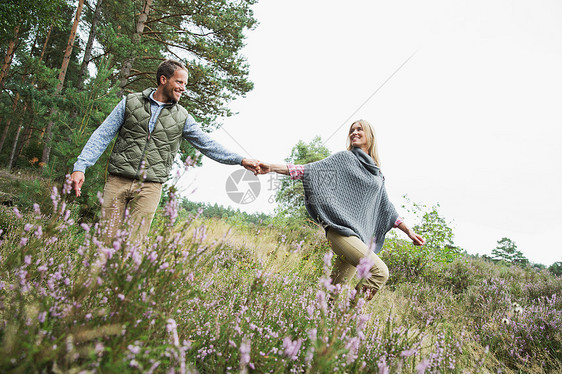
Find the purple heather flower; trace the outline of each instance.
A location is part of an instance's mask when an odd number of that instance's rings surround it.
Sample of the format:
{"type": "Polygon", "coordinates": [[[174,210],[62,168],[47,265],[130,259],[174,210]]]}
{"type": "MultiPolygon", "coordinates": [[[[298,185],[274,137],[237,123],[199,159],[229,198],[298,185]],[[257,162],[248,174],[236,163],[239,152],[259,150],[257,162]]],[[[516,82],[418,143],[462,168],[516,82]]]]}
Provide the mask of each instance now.
{"type": "Polygon", "coordinates": [[[52,190],[51,199],[54,207],[54,211],[57,211],[58,203],[58,190],[56,186],[54,186],[52,190]]]}
{"type": "Polygon", "coordinates": [[[67,174],[63,188],[63,194],[68,194],[72,192],[72,182],[69,174],[67,174]]]}
{"type": "Polygon", "coordinates": [[[20,246],[25,246],[28,242],[29,239],[26,237],[22,237],[20,241],[20,246]]]}
{"type": "Polygon", "coordinates": [[[40,226],[38,226],[35,232],[35,236],[38,238],[41,238],[42,234],[43,234],[42,227],[40,226]]]}
{"type": "Polygon", "coordinates": [[[27,222],[24,226],[24,230],[25,232],[29,232],[33,227],[33,225],[28,223],[27,222]]]}
{"type": "Polygon", "coordinates": [[[283,340],[284,355],[294,361],[296,361],[298,357],[298,353],[301,347],[302,343],[303,340],[300,338],[294,341],[292,341],[290,337],[285,337],[283,340]]]}
{"type": "Polygon", "coordinates": [[[40,312],[37,317],[39,322],[42,323],[44,323],[47,313],[48,312],[40,312]]]}
{"type": "Polygon", "coordinates": [[[318,329],[314,328],[308,331],[308,335],[311,341],[313,341],[313,342],[317,340],[317,330],[318,329]]]}
{"type": "Polygon", "coordinates": [[[348,352],[346,355],[346,363],[349,364],[356,360],[358,357],[358,352],[360,344],[360,340],[358,337],[354,337],[350,339],[346,345],[347,350],[348,348],[348,352]]]}
{"type": "Polygon", "coordinates": [[[411,350],[406,350],[401,352],[400,356],[403,357],[409,357],[414,355],[418,352],[417,351],[416,349],[409,349],[411,350]]]}
{"type": "MultiPolygon", "coordinates": [[[[166,331],[167,329],[168,333],[174,334],[175,331],[177,335],[177,324],[175,320],[171,318],[167,320],[166,331]]],[[[173,344],[177,346],[179,345],[179,339],[176,344],[176,342],[173,344]]]]}
{"type": "Polygon", "coordinates": [[[98,200],[101,206],[102,204],[103,206],[103,193],[100,191],[98,191],[97,196],[98,200]]]}
{"type": "Polygon", "coordinates": [[[241,354],[240,361],[240,365],[242,366],[246,366],[250,361],[251,345],[251,341],[247,338],[243,338],[241,343],[240,344],[240,356],[241,354]]]}
{"type": "Polygon", "coordinates": [[[128,345],[128,350],[135,355],[138,355],[141,351],[141,347],[140,347],[136,345],[128,345]]]}
{"type": "Polygon", "coordinates": [[[419,374],[424,374],[426,370],[430,365],[430,361],[427,359],[423,359],[416,367],[416,373],[419,374]]]}
{"type": "Polygon", "coordinates": [[[26,255],[24,258],[24,262],[26,265],[30,265],[31,263],[31,257],[30,255],[26,255]]]}
{"type": "Polygon", "coordinates": [[[374,261],[369,257],[363,257],[360,261],[357,267],[357,277],[360,279],[368,279],[372,276],[370,270],[374,264],[374,261]]]}
{"type": "Polygon", "coordinates": [[[34,202],[33,206],[35,214],[40,215],[41,213],[39,204],[35,203],[34,202]]]}
{"type": "Polygon", "coordinates": [[[387,366],[385,361],[383,361],[379,363],[378,362],[379,374],[389,374],[390,372],[388,366],[387,366]]]}
{"type": "Polygon", "coordinates": [[[118,294],[117,296],[120,300],[124,300],[125,298],[126,297],[122,294],[118,294]]]}
{"type": "Polygon", "coordinates": [[[102,354],[104,350],[104,346],[103,343],[99,342],[96,342],[94,346],[94,350],[98,356],[102,354]]]}
{"type": "Polygon", "coordinates": [[[368,320],[369,321],[371,317],[371,314],[361,314],[358,319],[357,322],[357,330],[362,331],[364,328],[368,320]]]}
{"type": "Polygon", "coordinates": [[[20,212],[17,207],[14,207],[13,210],[14,213],[19,220],[20,218],[21,220],[22,216],[20,212]]]}
{"type": "Polygon", "coordinates": [[[333,252],[331,251],[330,251],[326,253],[323,258],[324,264],[326,268],[330,268],[331,266],[331,261],[333,256],[333,252]]]}

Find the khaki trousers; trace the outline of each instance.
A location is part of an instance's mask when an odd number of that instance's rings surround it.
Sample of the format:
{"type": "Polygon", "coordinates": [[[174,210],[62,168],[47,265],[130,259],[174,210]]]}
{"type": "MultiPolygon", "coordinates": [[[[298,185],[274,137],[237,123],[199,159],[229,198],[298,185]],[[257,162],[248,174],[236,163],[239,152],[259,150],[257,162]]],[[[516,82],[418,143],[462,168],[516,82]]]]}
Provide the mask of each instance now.
{"type": "Polygon", "coordinates": [[[154,182],[146,182],[110,175],[105,185],[103,194],[102,215],[102,228],[107,243],[111,243],[116,236],[119,229],[129,229],[130,235],[126,240],[144,240],[147,235],[161,196],[162,184],[154,182]]]}
{"type": "Polygon", "coordinates": [[[337,256],[334,265],[331,276],[333,284],[344,284],[352,280],[356,272],[356,267],[361,259],[366,256],[370,257],[374,264],[371,269],[371,278],[364,280],[362,284],[371,289],[377,291],[385,284],[389,276],[389,270],[385,263],[373,252],[357,236],[344,236],[337,233],[334,230],[328,229],[327,238],[331,243],[332,249],[337,256]]]}

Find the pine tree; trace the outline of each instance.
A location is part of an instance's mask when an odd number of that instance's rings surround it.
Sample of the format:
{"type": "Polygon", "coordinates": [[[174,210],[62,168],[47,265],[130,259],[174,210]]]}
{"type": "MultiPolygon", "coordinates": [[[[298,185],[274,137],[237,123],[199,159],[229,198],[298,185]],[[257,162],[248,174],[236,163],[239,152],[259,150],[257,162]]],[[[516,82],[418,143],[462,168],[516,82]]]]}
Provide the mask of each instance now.
{"type": "Polygon", "coordinates": [[[524,256],[522,252],[517,249],[517,246],[514,241],[506,237],[501,238],[503,239],[498,240],[496,248],[492,250],[492,259],[499,261],[504,261],[508,263],[524,265],[529,263],[529,260],[524,256]]]}

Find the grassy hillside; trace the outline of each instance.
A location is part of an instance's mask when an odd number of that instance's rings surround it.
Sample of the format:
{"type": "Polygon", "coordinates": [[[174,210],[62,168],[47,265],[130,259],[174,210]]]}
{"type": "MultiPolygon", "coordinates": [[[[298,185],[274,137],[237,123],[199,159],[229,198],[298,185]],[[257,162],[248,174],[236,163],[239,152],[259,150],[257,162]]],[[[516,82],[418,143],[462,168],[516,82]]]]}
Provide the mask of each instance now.
{"type": "Polygon", "coordinates": [[[90,372],[207,373],[230,372],[461,373],[562,373],[562,280],[543,270],[495,264],[482,259],[461,256],[451,263],[432,262],[431,254],[414,249],[395,237],[388,240],[381,258],[389,265],[391,276],[388,285],[367,304],[348,287],[334,288],[328,277],[333,257],[321,230],[300,225],[248,224],[236,219],[199,218],[168,206],[157,215],[149,242],[139,247],[120,239],[106,247],[96,225],[75,222],[77,207],[54,193],[50,205],[26,209],[0,208],[0,372],[90,372]]]}

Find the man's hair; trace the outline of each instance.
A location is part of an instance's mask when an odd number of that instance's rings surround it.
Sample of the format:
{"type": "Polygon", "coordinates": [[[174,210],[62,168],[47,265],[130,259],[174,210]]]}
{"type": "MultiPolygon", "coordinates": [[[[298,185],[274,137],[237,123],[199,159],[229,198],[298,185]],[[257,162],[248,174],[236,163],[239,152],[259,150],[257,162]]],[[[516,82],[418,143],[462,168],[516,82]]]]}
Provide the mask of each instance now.
{"type": "Polygon", "coordinates": [[[163,74],[168,80],[171,76],[173,76],[176,70],[178,69],[182,69],[186,71],[187,73],[187,68],[180,62],[173,60],[168,59],[168,60],[163,61],[158,67],[156,75],[157,81],[157,85],[160,85],[160,78],[163,74]]]}

